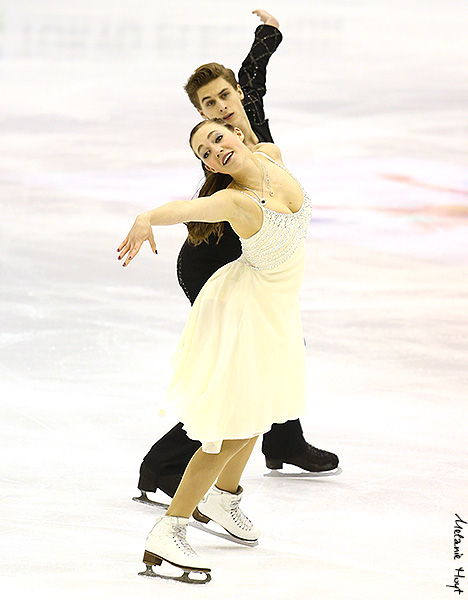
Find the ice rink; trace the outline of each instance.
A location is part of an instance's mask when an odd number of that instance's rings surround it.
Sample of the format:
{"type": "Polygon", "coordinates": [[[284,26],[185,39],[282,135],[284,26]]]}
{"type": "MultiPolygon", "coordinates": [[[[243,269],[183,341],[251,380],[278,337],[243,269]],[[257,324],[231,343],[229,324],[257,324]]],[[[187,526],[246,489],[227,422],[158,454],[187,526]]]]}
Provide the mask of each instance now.
{"type": "Polygon", "coordinates": [[[454,558],[455,515],[468,522],[468,87],[468,9],[465,0],[358,0],[354,1],[270,0],[260,7],[250,2],[133,0],[13,0],[0,2],[0,102],[1,310],[0,351],[1,479],[0,591],[3,598],[87,600],[184,599],[437,600],[448,600],[468,594],[468,523],[463,526],[458,559],[454,558]],[[216,60],[237,71],[249,49],[258,20],[250,11],[263,7],[278,18],[284,39],[269,65],[265,106],[271,130],[285,160],[316,204],[307,242],[308,262],[301,298],[308,362],[308,408],[302,422],[308,442],[339,454],[341,473],[318,476],[292,468],[270,473],[258,445],[245,472],[243,509],[263,530],[258,548],[246,548],[189,528],[189,542],[212,563],[212,582],[202,587],[140,578],[145,540],[158,511],[134,502],[140,462],[154,442],[175,423],[157,414],[170,374],[169,360],[190,308],[177,282],[174,262],[187,233],[183,225],[155,230],[158,257],[146,246],[127,270],[116,259],[116,250],[138,213],[177,198],[191,198],[202,174],[186,140],[198,117],[181,87],[197,65],[216,60]]]}

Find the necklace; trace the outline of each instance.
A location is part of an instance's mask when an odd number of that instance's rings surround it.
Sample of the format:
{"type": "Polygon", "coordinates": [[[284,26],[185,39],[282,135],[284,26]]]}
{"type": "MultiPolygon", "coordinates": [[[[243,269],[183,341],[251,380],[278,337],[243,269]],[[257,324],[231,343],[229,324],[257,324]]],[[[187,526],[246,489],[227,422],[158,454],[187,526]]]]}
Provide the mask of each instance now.
{"type": "Polygon", "coordinates": [[[258,199],[261,204],[265,205],[267,201],[265,198],[265,186],[268,191],[270,196],[272,196],[275,194],[271,188],[269,175],[266,169],[261,161],[258,161],[262,168],[263,177],[262,180],[262,196],[259,195],[256,190],[253,189],[241,184],[236,182],[239,186],[243,188],[252,192],[258,199]]]}

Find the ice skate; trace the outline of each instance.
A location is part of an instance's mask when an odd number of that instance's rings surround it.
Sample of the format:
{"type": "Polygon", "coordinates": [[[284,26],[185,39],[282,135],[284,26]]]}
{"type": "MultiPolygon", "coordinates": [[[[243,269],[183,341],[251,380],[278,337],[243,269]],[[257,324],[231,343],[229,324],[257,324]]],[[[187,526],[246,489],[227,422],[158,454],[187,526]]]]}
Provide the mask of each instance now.
{"type": "Polygon", "coordinates": [[[339,461],[338,456],[335,454],[315,447],[307,443],[301,452],[285,458],[277,458],[265,457],[267,469],[275,470],[282,469],[284,463],[296,466],[306,471],[319,473],[330,472],[337,469],[339,461]]]}
{"type": "Polygon", "coordinates": [[[146,566],[146,571],[138,574],[142,576],[154,577],[198,584],[207,583],[211,580],[210,567],[207,566],[205,561],[199,557],[186,540],[187,518],[168,516],[159,518],[146,540],[145,551],[143,561],[146,566]],[[179,577],[155,573],[151,567],[160,565],[164,561],[183,570],[183,574],[179,577]],[[203,574],[205,579],[195,579],[189,576],[193,573],[203,574]]]}
{"type": "Polygon", "coordinates": [[[203,499],[195,510],[193,516],[196,522],[195,526],[214,535],[216,535],[243,545],[254,546],[258,544],[259,531],[240,509],[239,506],[242,496],[243,489],[239,486],[236,494],[218,489],[215,485],[203,499]],[[229,535],[217,532],[203,525],[212,520],[217,523],[227,531],[229,535]]]}
{"type": "Polygon", "coordinates": [[[147,491],[141,490],[140,489],[141,495],[137,497],[133,497],[132,500],[149,506],[166,510],[169,508],[169,504],[161,502],[150,499],[147,495],[147,491]]]}

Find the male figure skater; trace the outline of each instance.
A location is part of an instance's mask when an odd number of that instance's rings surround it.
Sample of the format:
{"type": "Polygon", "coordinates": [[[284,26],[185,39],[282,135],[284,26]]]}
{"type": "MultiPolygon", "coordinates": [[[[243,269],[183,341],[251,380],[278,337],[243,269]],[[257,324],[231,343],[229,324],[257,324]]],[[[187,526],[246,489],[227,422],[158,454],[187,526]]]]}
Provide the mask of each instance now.
{"type": "MultiPolygon", "coordinates": [[[[220,117],[243,132],[245,137],[244,143],[251,148],[260,142],[273,142],[268,123],[264,113],[263,98],[266,92],[266,68],[270,58],[282,40],[278,21],[266,11],[255,10],[263,23],[256,29],[254,42],[240,69],[238,84],[232,71],[216,63],[209,63],[198,68],[188,80],[185,89],[193,105],[204,118],[220,117]]],[[[172,498],[177,489],[187,464],[200,445],[198,441],[189,439],[179,423],[158,441],[153,446],[142,462],[138,487],[142,493],[141,500],[147,500],[146,491],[154,492],[159,488],[172,498]]],[[[177,268],[179,282],[192,305],[203,286],[213,273],[226,264],[237,259],[241,253],[240,240],[227,222],[221,238],[212,233],[207,242],[195,246],[186,241],[180,251],[177,268]]],[[[281,469],[284,463],[295,465],[307,471],[318,472],[330,471],[338,467],[338,457],[334,454],[314,447],[306,442],[299,419],[275,425],[263,437],[262,451],[266,459],[266,466],[271,469],[281,469]]]]}

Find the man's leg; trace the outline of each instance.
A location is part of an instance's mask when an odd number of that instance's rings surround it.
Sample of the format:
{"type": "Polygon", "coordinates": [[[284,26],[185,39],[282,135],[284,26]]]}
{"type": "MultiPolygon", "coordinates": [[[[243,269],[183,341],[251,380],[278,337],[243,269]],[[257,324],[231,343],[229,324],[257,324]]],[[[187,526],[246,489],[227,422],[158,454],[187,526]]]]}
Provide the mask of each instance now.
{"type": "Polygon", "coordinates": [[[183,424],[179,423],[153,445],[141,464],[138,487],[141,491],[154,492],[159,488],[169,496],[173,497],[188,464],[194,454],[201,446],[200,442],[190,439],[182,428],[183,424]]]}
{"type": "Polygon", "coordinates": [[[267,468],[276,469],[282,468],[283,463],[292,464],[308,471],[315,472],[329,471],[334,469],[338,466],[339,458],[334,454],[314,447],[306,442],[303,435],[303,431],[299,419],[286,422],[282,424],[273,424],[271,430],[263,436],[262,451],[266,458],[267,468]]]}

